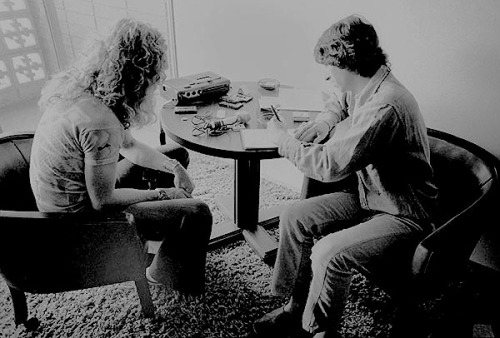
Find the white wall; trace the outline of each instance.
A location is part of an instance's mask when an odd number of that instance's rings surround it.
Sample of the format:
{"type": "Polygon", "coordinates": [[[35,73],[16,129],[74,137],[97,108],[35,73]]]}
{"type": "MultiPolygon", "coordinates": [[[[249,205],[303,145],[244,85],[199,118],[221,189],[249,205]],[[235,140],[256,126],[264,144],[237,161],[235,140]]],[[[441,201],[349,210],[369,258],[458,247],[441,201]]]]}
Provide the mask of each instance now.
{"type": "Polygon", "coordinates": [[[178,65],[180,76],[208,70],[212,70],[235,81],[244,80],[254,81],[264,77],[275,77],[283,83],[306,88],[319,88],[323,79],[324,69],[313,61],[312,50],[320,34],[335,21],[353,13],[361,14],[373,23],[379,34],[382,46],[388,54],[395,74],[415,95],[429,127],[447,131],[479,144],[500,158],[500,35],[500,1],[494,0],[357,0],[317,0],[311,1],[283,0],[174,0],[178,65]]]}

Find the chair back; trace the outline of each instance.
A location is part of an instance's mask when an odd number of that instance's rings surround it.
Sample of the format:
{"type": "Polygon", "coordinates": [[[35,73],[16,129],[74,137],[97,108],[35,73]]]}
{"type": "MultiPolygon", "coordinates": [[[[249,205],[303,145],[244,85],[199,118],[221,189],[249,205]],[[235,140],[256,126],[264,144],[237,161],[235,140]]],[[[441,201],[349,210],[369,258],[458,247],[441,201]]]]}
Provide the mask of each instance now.
{"type": "Polygon", "coordinates": [[[434,172],[435,182],[439,190],[436,213],[434,219],[437,229],[423,240],[418,246],[413,260],[413,271],[415,276],[421,279],[428,279],[434,281],[443,277],[449,278],[453,274],[463,270],[479,238],[493,215],[493,202],[496,198],[498,189],[498,159],[484,149],[473,143],[450,134],[440,131],[429,129],[428,133],[430,141],[431,163],[434,172]]]}
{"type": "Polygon", "coordinates": [[[449,220],[483,198],[491,189],[497,178],[495,159],[491,158],[491,155],[472,143],[466,141],[445,133],[433,130],[429,130],[431,157],[431,164],[434,170],[434,175],[435,181],[439,188],[439,194],[437,204],[437,211],[435,222],[438,227],[444,224],[449,220]]]}
{"type": "Polygon", "coordinates": [[[36,203],[31,189],[29,177],[29,165],[32,142],[34,134],[33,132],[20,132],[22,133],[0,134],[0,210],[37,211],[36,203]]]}

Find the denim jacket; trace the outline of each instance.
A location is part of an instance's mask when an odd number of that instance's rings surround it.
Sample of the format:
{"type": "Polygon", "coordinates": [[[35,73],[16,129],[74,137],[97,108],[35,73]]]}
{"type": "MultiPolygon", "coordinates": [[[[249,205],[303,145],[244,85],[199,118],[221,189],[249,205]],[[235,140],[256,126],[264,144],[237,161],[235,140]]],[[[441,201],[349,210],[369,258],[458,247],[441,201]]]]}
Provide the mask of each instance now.
{"type": "Polygon", "coordinates": [[[326,102],[326,112],[321,116],[334,126],[327,141],[322,144],[304,143],[287,134],[281,136],[278,142],[280,155],[288,159],[307,176],[320,181],[327,182],[337,181],[351,174],[357,174],[359,196],[362,207],[368,210],[379,211],[420,220],[429,219],[438,190],[433,183],[433,173],[430,163],[430,153],[426,127],[417,103],[413,96],[394,76],[388,67],[382,66],[358,95],[353,96],[345,92],[337,102],[326,102]]]}

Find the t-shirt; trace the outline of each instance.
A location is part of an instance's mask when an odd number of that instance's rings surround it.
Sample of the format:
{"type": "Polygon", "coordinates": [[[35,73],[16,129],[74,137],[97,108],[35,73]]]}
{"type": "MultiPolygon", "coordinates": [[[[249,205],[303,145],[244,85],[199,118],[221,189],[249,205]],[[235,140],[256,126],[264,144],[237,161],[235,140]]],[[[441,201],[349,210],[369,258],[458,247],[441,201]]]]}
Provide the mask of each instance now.
{"type": "Polygon", "coordinates": [[[114,113],[98,99],[90,95],[83,95],[70,103],[62,100],[49,107],[44,113],[36,130],[31,153],[30,166],[30,182],[39,210],[45,212],[76,212],[92,210],[92,208],[85,181],[85,163],[97,166],[117,162],[119,157],[119,151],[123,143],[125,130],[114,113]]]}

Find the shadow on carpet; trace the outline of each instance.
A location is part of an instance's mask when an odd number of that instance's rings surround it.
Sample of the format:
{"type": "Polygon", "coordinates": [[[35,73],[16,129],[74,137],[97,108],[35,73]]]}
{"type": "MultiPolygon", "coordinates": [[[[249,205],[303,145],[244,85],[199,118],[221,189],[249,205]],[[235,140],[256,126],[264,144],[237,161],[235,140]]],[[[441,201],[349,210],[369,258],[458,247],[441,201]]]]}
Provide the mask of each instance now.
{"type": "MultiPolygon", "coordinates": [[[[10,294],[4,281],[0,280],[0,337],[165,337],[169,338],[204,337],[244,337],[250,333],[253,322],[264,314],[283,304],[284,300],[270,294],[272,268],[261,261],[244,241],[240,241],[213,250],[208,253],[206,276],[206,294],[202,298],[189,301],[176,298],[158,286],[150,286],[157,317],[150,320],[142,316],[139,300],[133,282],[124,283],[78,291],[43,295],[27,294],[30,316],[35,316],[42,322],[37,331],[27,332],[23,326],[15,327],[10,294]]],[[[354,279],[343,319],[342,334],[346,337],[388,337],[394,312],[390,299],[380,290],[371,284],[362,276],[357,274],[354,279]]],[[[214,216],[214,227],[225,218],[214,202],[214,196],[222,194],[231,194],[233,187],[233,163],[215,158],[191,152],[192,159],[189,172],[196,185],[195,197],[204,200],[210,207],[214,216]]],[[[295,203],[299,197],[298,193],[268,181],[261,180],[261,207],[295,203]]]]}

